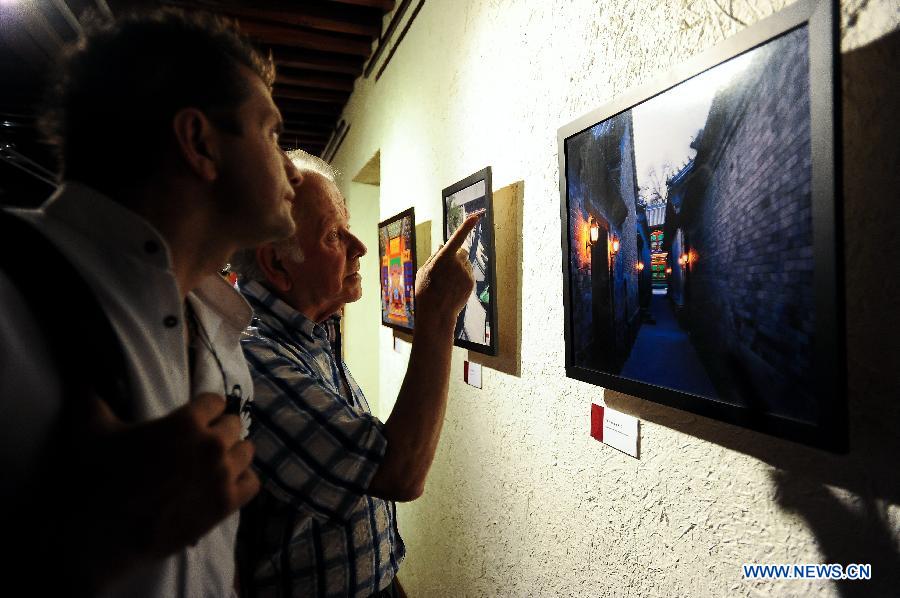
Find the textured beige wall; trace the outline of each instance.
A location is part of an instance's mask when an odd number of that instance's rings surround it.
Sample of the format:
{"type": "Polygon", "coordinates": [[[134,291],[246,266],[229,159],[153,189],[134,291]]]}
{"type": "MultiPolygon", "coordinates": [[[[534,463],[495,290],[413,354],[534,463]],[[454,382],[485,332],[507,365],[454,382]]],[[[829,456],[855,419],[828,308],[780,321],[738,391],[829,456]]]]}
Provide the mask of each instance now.
{"type": "MultiPolygon", "coordinates": [[[[900,483],[897,391],[898,350],[886,331],[897,331],[897,277],[880,271],[884,240],[896,238],[898,75],[900,11],[896,0],[855,0],[842,3],[844,67],[849,350],[853,452],[840,458],[629,397],[607,393],[606,402],[643,418],[641,460],[632,459],[589,438],[589,403],[604,391],[564,377],[558,194],[557,127],[641,84],[738,31],[742,26],[710,0],[663,2],[656,0],[428,0],[381,79],[360,80],[345,115],[352,128],[334,162],[351,178],[378,149],[381,153],[380,218],[414,205],[418,221],[432,221],[432,247],[441,241],[441,188],[487,165],[492,165],[495,190],[514,184],[522,188],[521,368],[484,369],[484,390],[472,389],[460,380],[466,351],[455,348],[449,405],[443,435],[424,497],[400,508],[400,528],[410,551],[400,573],[411,596],[635,596],[890,595],[900,586],[900,483]],[[871,562],[877,581],[839,585],[832,582],[743,581],[739,570],[743,562],[871,562]]],[[[377,337],[356,338],[380,358],[379,416],[388,416],[405,370],[406,356],[392,351],[392,332],[382,326],[377,337]]],[[[718,0],[747,25],[790,3],[782,0],[718,0]]],[[[367,271],[366,287],[377,293],[378,279],[367,271]]]]}

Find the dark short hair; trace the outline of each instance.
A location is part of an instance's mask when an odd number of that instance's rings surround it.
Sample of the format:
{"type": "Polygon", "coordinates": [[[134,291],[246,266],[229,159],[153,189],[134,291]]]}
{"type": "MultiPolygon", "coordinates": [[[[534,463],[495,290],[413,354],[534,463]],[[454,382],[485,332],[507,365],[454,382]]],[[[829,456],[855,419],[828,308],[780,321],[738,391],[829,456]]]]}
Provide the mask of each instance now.
{"type": "Polygon", "coordinates": [[[193,107],[204,111],[217,126],[235,134],[241,134],[235,113],[249,94],[246,78],[239,73],[243,66],[255,73],[271,89],[274,79],[274,66],[221,18],[204,13],[188,14],[180,10],[164,9],[121,16],[113,22],[95,22],[76,44],[65,51],[55,82],[49,92],[41,124],[44,133],[57,150],[61,178],[80,181],[105,191],[129,186],[149,179],[158,173],[164,153],[173,141],[170,124],[175,114],[183,108],[193,107]]]}

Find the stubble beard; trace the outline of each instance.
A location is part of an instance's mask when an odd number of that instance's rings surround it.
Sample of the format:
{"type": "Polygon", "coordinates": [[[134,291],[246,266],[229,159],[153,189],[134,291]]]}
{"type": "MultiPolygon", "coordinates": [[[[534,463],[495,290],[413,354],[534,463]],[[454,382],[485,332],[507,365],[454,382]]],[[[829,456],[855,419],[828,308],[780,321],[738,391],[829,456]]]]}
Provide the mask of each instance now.
{"type": "Polygon", "coordinates": [[[282,207],[282,212],[279,224],[280,224],[280,228],[278,232],[280,236],[272,240],[279,241],[283,240],[293,235],[296,231],[297,227],[292,214],[292,207],[290,202],[283,202],[282,207]]]}

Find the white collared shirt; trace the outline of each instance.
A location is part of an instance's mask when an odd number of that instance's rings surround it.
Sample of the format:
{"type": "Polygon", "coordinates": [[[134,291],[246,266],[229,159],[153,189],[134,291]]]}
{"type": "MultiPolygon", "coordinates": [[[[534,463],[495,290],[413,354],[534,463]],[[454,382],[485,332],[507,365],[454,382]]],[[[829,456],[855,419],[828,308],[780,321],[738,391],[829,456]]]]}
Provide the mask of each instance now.
{"type": "MultiPolygon", "coordinates": [[[[203,343],[197,343],[193,376],[189,374],[183,306],[172,267],[170,251],[162,236],[141,217],[85,185],[66,183],[39,210],[20,210],[15,212],[33,223],[72,261],[97,296],[121,342],[124,351],[137,421],[159,418],[186,404],[190,397],[207,392],[220,394],[238,387],[244,401],[250,400],[253,387],[239,344],[240,335],[250,322],[251,310],[241,296],[217,273],[211,273],[187,296],[215,354],[203,343]]],[[[33,471],[39,449],[46,444],[51,424],[59,412],[61,400],[59,375],[50,365],[49,352],[33,313],[2,271],[0,275],[0,466],[10,490],[20,486],[33,471]]],[[[197,597],[233,595],[234,547],[238,519],[235,513],[193,546],[129,576],[104,595],[138,597],[197,597]]],[[[60,301],[65,301],[65,289],[60,289],[60,301]]],[[[54,273],[34,273],[49,277],[54,273]]]]}

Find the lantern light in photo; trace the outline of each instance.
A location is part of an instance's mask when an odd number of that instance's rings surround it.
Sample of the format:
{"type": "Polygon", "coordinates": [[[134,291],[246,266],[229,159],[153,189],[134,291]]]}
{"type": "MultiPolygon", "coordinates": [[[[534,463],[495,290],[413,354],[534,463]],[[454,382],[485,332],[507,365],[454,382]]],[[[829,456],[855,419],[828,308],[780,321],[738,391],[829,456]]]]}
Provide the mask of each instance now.
{"type": "Polygon", "coordinates": [[[596,221],[594,220],[593,216],[589,216],[589,238],[588,245],[591,246],[595,245],[599,239],[599,232],[600,228],[596,221]]]}

